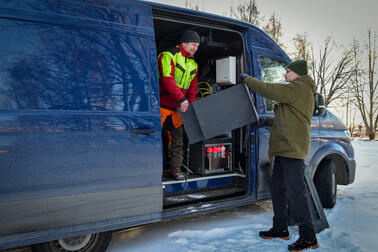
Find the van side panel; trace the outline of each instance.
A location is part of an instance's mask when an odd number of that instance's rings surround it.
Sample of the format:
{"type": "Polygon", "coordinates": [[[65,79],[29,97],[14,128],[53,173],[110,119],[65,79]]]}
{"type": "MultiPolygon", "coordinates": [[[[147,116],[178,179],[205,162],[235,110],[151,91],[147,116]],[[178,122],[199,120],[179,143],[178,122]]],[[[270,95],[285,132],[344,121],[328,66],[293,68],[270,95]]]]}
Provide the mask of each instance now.
{"type": "MultiPolygon", "coordinates": [[[[71,226],[78,233],[82,230],[88,230],[88,223],[126,219],[130,216],[143,216],[148,219],[162,210],[162,189],[161,185],[162,167],[161,123],[159,109],[155,43],[151,7],[129,0],[117,10],[107,3],[96,6],[87,1],[8,1],[0,5],[0,104],[0,245],[15,239],[14,235],[50,230],[57,237],[58,228],[71,226]]],[[[117,222],[118,228],[123,225],[117,222]]]]}

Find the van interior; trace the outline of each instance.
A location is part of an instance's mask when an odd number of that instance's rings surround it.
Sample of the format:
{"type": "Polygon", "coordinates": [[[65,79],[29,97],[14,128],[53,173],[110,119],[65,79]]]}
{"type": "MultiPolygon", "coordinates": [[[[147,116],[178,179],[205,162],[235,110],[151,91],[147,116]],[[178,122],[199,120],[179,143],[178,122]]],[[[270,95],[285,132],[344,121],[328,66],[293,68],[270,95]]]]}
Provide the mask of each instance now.
{"type": "MultiPolygon", "coordinates": [[[[186,175],[186,179],[179,181],[173,179],[170,173],[169,168],[168,133],[169,129],[163,128],[163,145],[164,153],[163,186],[164,194],[163,205],[164,209],[191,204],[226,199],[232,197],[238,197],[248,193],[251,175],[249,169],[249,137],[249,127],[245,126],[201,142],[189,145],[184,138],[185,146],[184,151],[185,155],[183,171],[186,175]]],[[[157,55],[166,50],[179,44],[182,32],[186,29],[193,29],[201,36],[201,42],[198,50],[194,56],[199,68],[198,73],[198,85],[197,100],[232,86],[241,81],[236,76],[235,83],[217,83],[216,73],[217,69],[216,64],[217,60],[233,57],[233,67],[235,71],[235,76],[244,71],[244,44],[241,33],[231,27],[227,27],[223,24],[218,24],[210,19],[202,19],[197,16],[178,14],[164,10],[154,9],[153,14],[157,55]]]]}

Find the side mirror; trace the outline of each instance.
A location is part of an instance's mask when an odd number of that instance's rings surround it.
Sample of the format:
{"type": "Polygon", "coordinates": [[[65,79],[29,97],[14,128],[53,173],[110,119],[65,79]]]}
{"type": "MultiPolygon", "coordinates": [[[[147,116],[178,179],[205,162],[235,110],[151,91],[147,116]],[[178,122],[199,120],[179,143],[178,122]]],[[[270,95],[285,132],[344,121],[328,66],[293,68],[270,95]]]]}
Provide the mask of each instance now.
{"type": "Polygon", "coordinates": [[[315,93],[314,98],[315,102],[315,106],[313,115],[316,116],[324,116],[325,112],[325,106],[324,97],[323,95],[319,93],[315,93]]]}

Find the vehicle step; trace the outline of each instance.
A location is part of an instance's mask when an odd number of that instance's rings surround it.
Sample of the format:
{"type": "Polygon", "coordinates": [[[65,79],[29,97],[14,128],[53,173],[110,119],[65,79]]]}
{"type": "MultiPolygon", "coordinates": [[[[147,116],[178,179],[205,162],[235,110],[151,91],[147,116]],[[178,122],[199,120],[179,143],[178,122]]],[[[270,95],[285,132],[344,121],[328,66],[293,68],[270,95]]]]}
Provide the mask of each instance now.
{"type": "Polygon", "coordinates": [[[247,190],[244,188],[236,187],[222,187],[210,190],[205,190],[177,195],[165,195],[163,201],[164,208],[182,205],[190,203],[194,203],[201,202],[234,196],[243,194],[247,190]]]}
{"type": "Polygon", "coordinates": [[[246,176],[247,175],[243,174],[233,172],[233,173],[220,174],[216,174],[207,176],[201,176],[195,177],[197,176],[192,176],[185,180],[180,180],[168,179],[164,179],[163,183],[162,183],[164,187],[164,185],[175,184],[179,184],[196,181],[209,180],[217,179],[221,178],[234,177],[238,177],[245,178],[246,176]]]}

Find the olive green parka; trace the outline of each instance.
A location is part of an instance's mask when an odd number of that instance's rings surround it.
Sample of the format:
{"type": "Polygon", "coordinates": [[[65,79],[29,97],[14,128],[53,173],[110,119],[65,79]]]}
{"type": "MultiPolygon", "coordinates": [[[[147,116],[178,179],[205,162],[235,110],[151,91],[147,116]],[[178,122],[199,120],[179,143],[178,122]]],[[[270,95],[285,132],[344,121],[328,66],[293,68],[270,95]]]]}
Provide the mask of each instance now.
{"type": "Polygon", "coordinates": [[[271,158],[275,156],[280,156],[299,159],[305,159],[310,148],[311,138],[310,134],[311,128],[311,121],[314,108],[314,96],[316,89],[313,79],[307,75],[303,75],[288,84],[270,83],[266,83],[255,78],[251,77],[247,77],[245,81],[247,86],[256,93],[265,97],[279,102],[273,121],[272,129],[269,142],[269,155],[271,158]]]}

